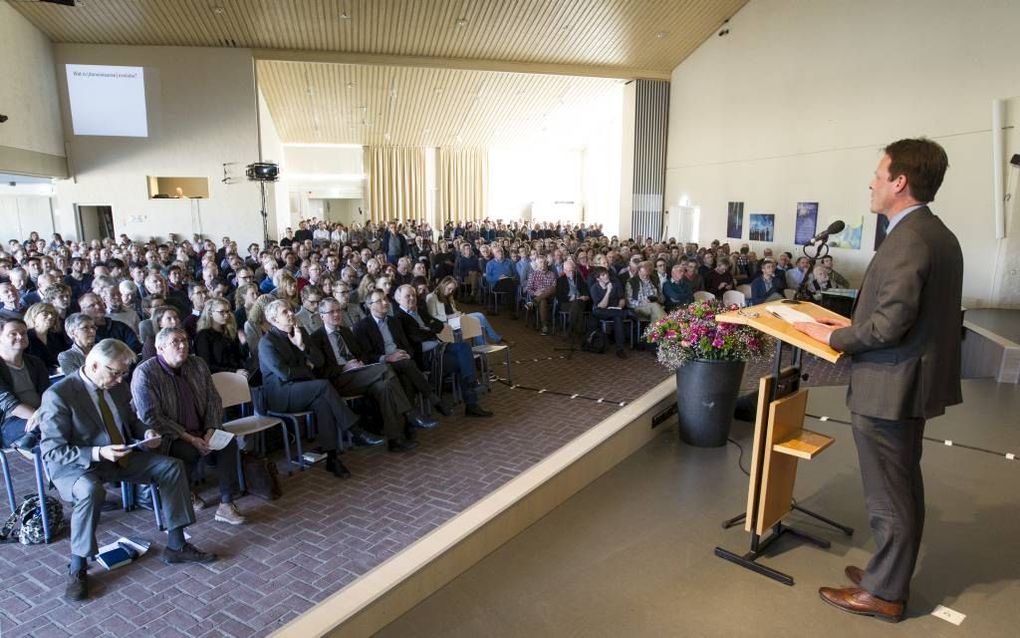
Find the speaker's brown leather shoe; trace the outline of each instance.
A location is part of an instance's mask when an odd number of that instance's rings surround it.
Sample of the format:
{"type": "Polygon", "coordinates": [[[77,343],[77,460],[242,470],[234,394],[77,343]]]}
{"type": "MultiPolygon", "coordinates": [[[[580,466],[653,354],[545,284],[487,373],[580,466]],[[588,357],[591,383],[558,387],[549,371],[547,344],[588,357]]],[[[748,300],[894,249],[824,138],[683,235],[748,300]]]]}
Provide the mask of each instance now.
{"type": "Polygon", "coordinates": [[[842,610],[855,614],[873,616],[884,621],[895,623],[902,619],[905,603],[885,601],[860,588],[835,588],[821,587],[819,591],[820,597],[826,602],[842,610]]]}
{"type": "Polygon", "coordinates": [[[845,567],[845,575],[854,585],[859,587],[865,571],[858,567],[853,565],[849,565],[845,567]]]}

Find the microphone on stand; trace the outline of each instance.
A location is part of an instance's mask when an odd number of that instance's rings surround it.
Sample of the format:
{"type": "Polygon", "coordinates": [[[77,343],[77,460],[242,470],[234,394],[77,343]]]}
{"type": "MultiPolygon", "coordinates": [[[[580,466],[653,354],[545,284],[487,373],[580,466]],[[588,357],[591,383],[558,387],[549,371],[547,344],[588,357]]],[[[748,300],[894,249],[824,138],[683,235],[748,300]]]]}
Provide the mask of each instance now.
{"type": "Polygon", "coordinates": [[[819,241],[826,242],[830,235],[842,232],[845,228],[845,223],[841,220],[837,220],[833,222],[823,231],[814,236],[806,245],[810,245],[819,241]]]}

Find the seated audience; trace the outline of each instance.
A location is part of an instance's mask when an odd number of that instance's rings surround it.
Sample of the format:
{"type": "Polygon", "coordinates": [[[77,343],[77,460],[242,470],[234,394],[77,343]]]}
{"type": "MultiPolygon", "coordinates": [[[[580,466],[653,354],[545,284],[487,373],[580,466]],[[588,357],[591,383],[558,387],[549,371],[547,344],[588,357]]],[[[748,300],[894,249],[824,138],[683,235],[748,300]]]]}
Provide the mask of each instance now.
{"type": "Polygon", "coordinates": [[[501,336],[492,326],[488,318],[482,312],[464,313],[460,312],[455,301],[458,284],[456,279],[448,276],[442,279],[433,291],[425,296],[425,302],[427,313],[439,321],[446,323],[453,317],[466,314],[478,320],[483,330],[483,335],[475,339],[474,345],[484,345],[486,338],[493,343],[502,343],[508,345],[513,345],[501,336]]]}
{"type": "Polygon", "coordinates": [[[799,289],[805,278],[808,274],[810,267],[810,260],[805,256],[801,256],[796,261],[795,267],[790,268],[785,271],[785,275],[786,287],[795,290],[799,289]]]}
{"type": "Polygon", "coordinates": [[[665,281],[662,286],[664,301],[664,308],[667,312],[677,308],[686,306],[693,302],[693,294],[695,290],[690,279],[687,275],[692,272],[696,272],[696,267],[689,267],[690,262],[676,264],[671,268],[670,278],[665,281]]]}
{"type": "Polygon", "coordinates": [[[530,308],[537,308],[541,329],[541,333],[544,337],[550,334],[551,305],[556,293],[556,274],[547,267],[547,260],[541,256],[535,261],[534,268],[528,278],[524,290],[529,299],[526,305],[530,308]]]}
{"type": "Polygon", "coordinates": [[[65,333],[72,339],[72,344],[69,348],[58,355],[59,372],[65,376],[74,373],[84,364],[88,353],[95,343],[96,327],[91,317],[82,313],[74,313],[65,320],[65,333]]]}
{"type": "MultiPolygon", "coordinates": [[[[438,334],[444,327],[443,323],[428,315],[420,314],[416,293],[411,285],[403,285],[398,288],[394,296],[399,306],[396,312],[397,322],[414,351],[414,359],[421,365],[423,361],[423,354],[431,351],[439,346],[438,334]]],[[[477,377],[474,362],[474,358],[470,345],[462,341],[446,344],[442,351],[443,371],[448,371],[460,380],[461,391],[466,406],[464,415],[474,417],[492,417],[492,413],[479,406],[477,392],[477,377]]]]}
{"type": "Polygon", "coordinates": [[[761,263],[761,271],[758,277],[754,279],[751,284],[751,297],[749,301],[753,305],[760,304],[771,300],[783,298],[784,283],[780,277],[776,276],[776,264],[772,260],[768,259],[761,263]]]}
{"type": "Polygon", "coordinates": [[[727,291],[735,289],[735,282],[732,273],[732,264],[728,257],[723,257],[718,260],[715,267],[704,276],[704,280],[705,290],[715,295],[717,299],[721,299],[723,294],[727,291]]]}
{"type": "Polygon", "coordinates": [[[584,279],[578,271],[575,263],[571,258],[562,264],[563,272],[556,280],[555,294],[560,312],[567,312],[567,322],[569,329],[567,339],[572,344],[580,344],[584,337],[586,330],[584,315],[588,308],[591,298],[588,286],[584,279]]]}
{"type": "Polygon", "coordinates": [[[830,275],[829,269],[820,263],[815,266],[798,291],[798,298],[810,301],[820,302],[823,297],[823,292],[834,288],[830,275]]]}
{"type": "Polygon", "coordinates": [[[97,342],[106,339],[116,339],[126,344],[135,352],[141,352],[142,345],[130,327],[121,322],[106,316],[106,306],[98,294],[89,292],[82,295],[79,300],[80,311],[93,318],[97,331],[96,338],[97,342]]]}
{"type": "Polygon", "coordinates": [[[232,311],[226,299],[216,297],[207,301],[198,322],[196,336],[194,342],[194,354],[205,361],[211,373],[224,372],[236,372],[247,378],[251,372],[246,365],[245,357],[232,311]]]}
{"type": "Polygon", "coordinates": [[[37,357],[25,353],[28,346],[28,330],[21,318],[0,319],[0,420],[3,447],[31,450],[38,442],[39,408],[42,395],[49,386],[49,376],[45,363],[37,357]]]}
{"type": "Polygon", "coordinates": [[[167,305],[165,297],[161,294],[152,294],[143,298],[141,303],[142,311],[142,318],[138,325],[138,336],[140,341],[144,344],[149,339],[154,337],[156,331],[152,319],[152,314],[155,308],[162,306],[167,305]]]}
{"type": "Polygon", "coordinates": [[[310,336],[312,345],[324,355],[322,364],[316,370],[316,376],[330,380],[341,397],[365,395],[371,398],[382,414],[383,428],[389,451],[394,452],[408,451],[416,447],[414,428],[435,428],[437,422],[417,414],[390,366],[374,362],[366,365],[365,356],[351,330],[343,325],[340,302],[333,298],[324,298],[318,305],[324,326],[310,336]]]}
{"type": "Polygon", "coordinates": [[[140,421],[130,403],[130,392],[121,382],[129,373],[136,356],[130,347],[114,338],[96,344],[88,354],[85,365],[75,374],[65,377],[44,394],[40,409],[41,451],[51,480],[65,500],[73,503],[70,526],[71,554],[65,597],[75,602],[88,598],[88,559],[97,553],[96,529],[106,497],[105,482],[155,483],[159,490],[163,511],[163,520],[169,531],[162,559],[164,563],[208,563],[216,560],[216,554],[203,552],[185,540],[184,529],[196,521],[191,503],[186,471],[181,461],[155,452],[161,442],[157,439],[147,444],[151,449],[134,451],[125,444],[156,438],[158,434],[140,421]]]}
{"type": "Polygon", "coordinates": [[[627,280],[628,296],[628,305],[639,319],[654,322],[658,321],[665,313],[660,300],[659,287],[651,271],[653,267],[647,262],[643,262],[638,266],[637,275],[627,280]]]}
{"type": "MultiPolygon", "coordinates": [[[[131,392],[134,407],[144,425],[162,435],[161,450],[166,454],[183,462],[189,486],[199,462],[207,457],[216,461],[221,499],[213,519],[232,525],[244,524],[245,519],[233,501],[234,493],[239,490],[237,474],[237,442],[235,437],[222,449],[214,452],[208,443],[215,430],[222,429],[223,411],[221,399],[214,385],[209,368],[201,358],[189,354],[187,336],[182,328],[164,328],[156,336],[157,356],[139,364],[132,375],[131,392]]],[[[192,489],[192,506],[197,510],[203,509],[207,503],[192,489]]]]}
{"type": "Polygon", "coordinates": [[[624,321],[630,318],[630,314],[626,307],[627,303],[626,297],[623,293],[623,286],[618,282],[612,281],[609,270],[601,266],[597,266],[593,272],[595,281],[590,289],[592,300],[592,314],[596,319],[612,322],[614,340],[616,347],[616,355],[620,358],[626,358],[624,328],[624,321]]]}
{"type": "Polygon", "coordinates": [[[308,284],[300,291],[301,306],[299,310],[294,314],[304,329],[310,334],[322,327],[322,320],[318,312],[318,305],[323,298],[323,294],[319,287],[313,284],[308,284]]]}
{"type": "Polygon", "coordinates": [[[416,350],[402,329],[402,322],[391,315],[390,301],[385,292],[381,290],[374,290],[368,297],[369,314],[354,326],[353,331],[366,360],[390,364],[401,383],[408,398],[422,396],[444,416],[450,416],[452,412],[433,391],[427,380],[412,355],[416,350]]]}
{"type": "Polygon", "coordinates": [[[288,301],[277,298],[265,308],[265,317],[271,327],[259,341],[259,363],[263,381],[263,393],[269,410],[277,412],[313,411],[315,415],[318,445],[326,455],[325,470],[341,478],[351,477],[351,473],[338,457],[338,451],[343,448],[343,435],[352,428],[358,419],[350,410],[327,380],[314,378],[313,369],[324,364],[321,353],[309,344],[307,333],[300,327],[288,301]]]}
{"type": "Polygon", "coordinates": [[[0,282],[0,319],[22,319],[26,309],[22,303],[17,290],[9,281],[0,282]]]}
{"type": "Polygon", "coordinates": [[[210,295],[210,291],[204,283],[200,282],[188,285],[188,294],[190,305],[190,309],[189,313],[186,317],[182,317],[182,326],[188,335],[189,339],[193,340],[197,331],[197,324],[203,308],[210,295]]]}
{"type": "Polygon", "coordinates": [[[25,313],[25,322],[28,327],[28,348],[26,353],[41,359],[49,372],[57,371],[58,363],[58,355],[71,346],[64,332],[60,327],[58,313],[52,305],[44,302],[40,302],[31,306],[25,313]]]}
{"type": "Polygon", "coordinates": [[[826,255],[820,259],[821,265],[827,268],[832,287],[843,289],[850,288],[849,280],[833,268],[833,257],[830,255],[826,255]]]}
{"type": "Polygon", "coordinates": [[[259,293],[257,286],[251,283],[239,284],[234,295],[234,313],[236,325],[243,329],[248,316],[248,312],[258,297],[259,293]]]}
{"type": "Polygon", "coordinates": [[[143,345],[140,359],[143,361],[156,356],[155,335],[161,330],[167,328],[176,328],[182,326],[176,308],[170,305],[158,307],[153,313],[153,326],[154,330],[152,334],[143,345]]]}

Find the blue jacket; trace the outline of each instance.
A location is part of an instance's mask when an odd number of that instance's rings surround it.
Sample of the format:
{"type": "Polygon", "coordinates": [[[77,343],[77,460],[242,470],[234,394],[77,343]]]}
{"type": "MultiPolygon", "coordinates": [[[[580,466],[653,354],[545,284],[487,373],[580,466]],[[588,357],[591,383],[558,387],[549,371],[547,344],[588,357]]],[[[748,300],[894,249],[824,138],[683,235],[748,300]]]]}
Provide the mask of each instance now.
{"type": "Polygon", "coordinates": [[[516,278],[516,271],[514,267],[514,263],[509,259],[505,257],[501,261],[491,260],[486,264],[485,273],[485,277],[490,287],[494,287],[499,280],[504,277],[516,278]]]}

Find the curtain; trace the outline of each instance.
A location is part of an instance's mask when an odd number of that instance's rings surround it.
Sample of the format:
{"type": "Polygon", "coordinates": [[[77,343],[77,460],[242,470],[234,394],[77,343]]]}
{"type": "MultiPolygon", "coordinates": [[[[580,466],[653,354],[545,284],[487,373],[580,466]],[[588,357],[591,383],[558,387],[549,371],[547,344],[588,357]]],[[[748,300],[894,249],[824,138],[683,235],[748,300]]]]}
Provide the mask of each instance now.
{"type": "Polygon", "coordinates": [[[438,179],[438,197],[439,215],[443,224],[448,220],[456,222],[480,220],[486,217],[487,210],[488,166],[488,152],[483,149],[462,149],[440,148],[437,167],[438,179]]]}
{"type": "Polygon", "coordinates": [[[368,168],[369,194],[369,205],[371,220],[375,222],[419,220],[426,218],[426,203],[427,191],[424,148],[384,147],[366,147],[365,163],[368,168]]]}

